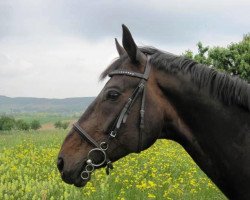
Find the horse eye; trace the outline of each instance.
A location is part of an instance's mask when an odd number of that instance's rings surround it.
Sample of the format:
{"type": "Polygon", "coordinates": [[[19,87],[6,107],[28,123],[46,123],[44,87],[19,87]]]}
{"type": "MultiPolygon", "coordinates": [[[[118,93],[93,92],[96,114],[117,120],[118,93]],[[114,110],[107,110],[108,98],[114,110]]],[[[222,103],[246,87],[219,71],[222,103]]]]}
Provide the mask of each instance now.
{"type": "Polygon", "coordinates": [[[120,95],[120,93],[116,91],[112,90],[108,92],[107,95],[107,99],[114,101],[117,100],[120,95]]]}

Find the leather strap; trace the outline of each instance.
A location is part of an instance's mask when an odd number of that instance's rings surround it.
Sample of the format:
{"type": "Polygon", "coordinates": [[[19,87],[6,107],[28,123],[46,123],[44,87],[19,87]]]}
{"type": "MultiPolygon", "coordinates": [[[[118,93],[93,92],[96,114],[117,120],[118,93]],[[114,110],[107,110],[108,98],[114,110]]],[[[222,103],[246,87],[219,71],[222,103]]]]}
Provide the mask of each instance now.
{"type": "Polygon", "coordinates": [[[98,143],[85,131],[81,128],[78,122],[77,122],[73,124],[73,126],[75,129],[80,135],[83,139],[88,139],[86,140],[94,146],[98,148],[100,147],[98,143]]]}

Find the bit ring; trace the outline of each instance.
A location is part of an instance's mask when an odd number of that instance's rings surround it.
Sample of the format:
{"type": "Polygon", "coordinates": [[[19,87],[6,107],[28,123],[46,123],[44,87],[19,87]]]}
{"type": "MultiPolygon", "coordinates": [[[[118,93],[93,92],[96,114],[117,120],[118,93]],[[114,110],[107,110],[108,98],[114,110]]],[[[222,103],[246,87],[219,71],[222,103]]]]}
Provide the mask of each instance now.
{"type": "Polygon", "coordinates": [[[84,180],[87,180],[89,177],[89,172],[85,171],[84,170],[81,174],[81,178],[84,180]]]}
{"type": "Polygon", "coordinates": [[[91,166],[92,165],[94,167],[99,167],[103,165],[106,161],[106,154],[104,150],[100,148],[95,148],[91,150],[90,150],[88,154],[88,159],[92,160],[91,166]],[[94,152],[101,152],[103,155],[103,160],[99,163],[95,163],[94,164],[93,159],[91,159],[91,153],[93,153],[94,152]]]}

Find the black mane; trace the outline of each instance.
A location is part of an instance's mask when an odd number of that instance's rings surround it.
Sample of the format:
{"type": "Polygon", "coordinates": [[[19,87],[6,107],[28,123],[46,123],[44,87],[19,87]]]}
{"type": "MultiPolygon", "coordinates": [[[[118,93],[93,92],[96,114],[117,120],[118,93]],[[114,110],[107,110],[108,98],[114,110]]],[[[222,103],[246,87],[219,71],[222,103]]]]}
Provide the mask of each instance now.
{"type": "MultiPolygon", "coordinates": [[[[178,56],[168,53],[159,50],[151,47],[143,47],[139,49],[144,53],[151,55],[150,61],[153,66],[159,69],[164,70],[168,73],[175,74],[179,72],[185,74],[189,74],[193,83],[197,85],[198,88],[207,89],[210,93],[211,96],[220,99],[227,105],[235,104],[244,107],[250,111],[250,85],[245,81],[237,77],[234,77],[228,74],[217,71],[215,69],[202,64],[200,64],[183,56],[178,56]]],[[[105,78],[110,72],[120,67],[122,63],[127,57],[123,56],[112,63],[101,75],[101,79],[105,78]]]]}

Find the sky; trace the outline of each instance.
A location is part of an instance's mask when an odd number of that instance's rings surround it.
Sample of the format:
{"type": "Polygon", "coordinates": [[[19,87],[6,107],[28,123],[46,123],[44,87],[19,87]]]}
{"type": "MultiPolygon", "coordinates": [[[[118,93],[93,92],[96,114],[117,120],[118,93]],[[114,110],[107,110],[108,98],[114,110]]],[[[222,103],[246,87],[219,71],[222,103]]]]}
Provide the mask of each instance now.
{"type": "Polygon", "coordinates": [[[34,97],[57,98],[96,96],[106,83],[98,81],[100,73],[118,56],[113,38],[117,38],[121,42],[122,31],[121,24],[125,24],[130,30],[138,46],[149,45],[178,55],[189,49],[195,51],[197,42],[200,41],[209,46],[225,46],[231,43],[240,41],[245,33],[250,33],[250,0],[211,0],[207,1],[193,0],[177,0],[173,1],[165,0],[138,0],[134,1],[126,0],[108,0],[104,1],[98,0],[89,1],[83,0],[0,0],[0,95],[15,97],[34,97]]]}

